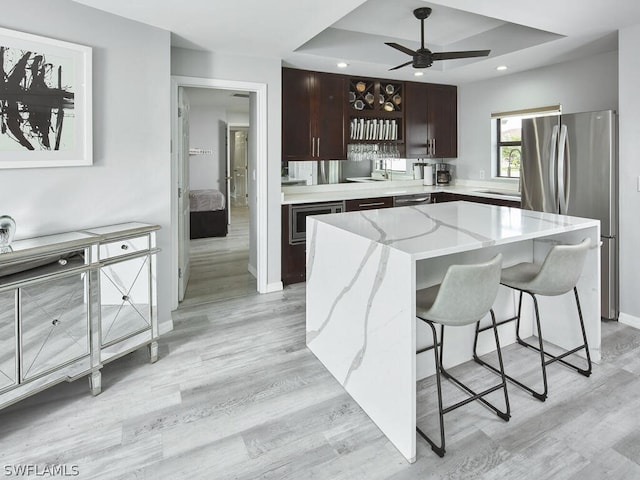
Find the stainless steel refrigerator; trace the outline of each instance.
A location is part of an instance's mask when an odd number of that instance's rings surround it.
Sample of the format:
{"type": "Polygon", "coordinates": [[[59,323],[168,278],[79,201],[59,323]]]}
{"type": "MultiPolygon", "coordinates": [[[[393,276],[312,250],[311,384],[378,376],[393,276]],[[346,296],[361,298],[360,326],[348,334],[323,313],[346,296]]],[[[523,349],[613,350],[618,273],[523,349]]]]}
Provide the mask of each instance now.
{"type": "Polygon", "coordinates": [[[602,111],[531,118],[522,120],[521,192],[523,209],[557,213],[600,220],[602,245],[601,252],[601,294],[602,318],[617,319],[619,310],[618,293],[618,269],[617,240],[618,234],[617,143],[616,116],[614,111],[602,111]]]}

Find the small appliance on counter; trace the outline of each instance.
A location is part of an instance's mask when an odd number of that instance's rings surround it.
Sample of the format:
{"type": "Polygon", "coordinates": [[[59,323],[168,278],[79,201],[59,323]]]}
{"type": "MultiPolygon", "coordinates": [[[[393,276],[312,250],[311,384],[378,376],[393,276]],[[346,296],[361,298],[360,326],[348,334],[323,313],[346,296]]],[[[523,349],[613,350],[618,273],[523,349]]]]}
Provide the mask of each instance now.
{"type": "Polygon", "coordinates": [[[430,164],[426,164],[424,165],[423,176],[423,185],[428,186],[430,186],[434,184],[434,175],[433,166],[430,164]]]}
{"type": "Polygon", "coordinates": [[[452,179],[451,176],[451,172],[450,165],[444,163],[440,163],[435,165],[435,177],[436,185],[449,185],[452,179]]]}
{"type": "Polygon", "coordinates": [[[419,180],[423,179],[423,173],[424,167],[425,165],[421,163],[414,163],[413,166],[413,175],[415,180],[419,180]]]}

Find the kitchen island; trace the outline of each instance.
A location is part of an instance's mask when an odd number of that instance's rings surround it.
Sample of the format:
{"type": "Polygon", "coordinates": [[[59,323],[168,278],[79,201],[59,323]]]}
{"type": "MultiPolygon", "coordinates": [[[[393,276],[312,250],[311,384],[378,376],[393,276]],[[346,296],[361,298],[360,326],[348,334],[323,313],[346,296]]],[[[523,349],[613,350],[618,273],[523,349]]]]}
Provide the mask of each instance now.
{"type": "MultiPolygon", "coordinates": [[[[484,262],[501,251],[504,268],[523,261],[542,261],[555,243],[577,243],[586,237],[593,241],[578,285],[592,359],[597,362],[600,358],[600,280],[599,221],[467,202],[451,202],[439,204],[364,211],[307,217],[306,340],[309,348],[410,463],[416,460],[416,381],[432,374],[435,370],[428,351],[416,356],[416,350],[431,341],[423,325],[417,324],[415,314],[415,290],[439,283],[450,264],[484,262]]],[[[545,339],[561,347],[571,347],[580,343],[580,332],[560,319],[576,314],[573,294],[539,299],[545,339]]],[[[471,360],[473,326],[448,330],[448,349],[445,353],[444,364],[450,366],[471,360]]],[[[498,319],[512,317],[517,304],[515,293],[501,286],[494,308],[498,319]]],[[[523,310],[523,337],[531,335],[532,317],[529,304],[525,302],[523,310]]],[[[481,338],[478,350],[482,355],[496,348],[487,334],[481,338]]],[[[515,340],[513,328],[504,326],[500,336],[505,346],[515,340]]]]}

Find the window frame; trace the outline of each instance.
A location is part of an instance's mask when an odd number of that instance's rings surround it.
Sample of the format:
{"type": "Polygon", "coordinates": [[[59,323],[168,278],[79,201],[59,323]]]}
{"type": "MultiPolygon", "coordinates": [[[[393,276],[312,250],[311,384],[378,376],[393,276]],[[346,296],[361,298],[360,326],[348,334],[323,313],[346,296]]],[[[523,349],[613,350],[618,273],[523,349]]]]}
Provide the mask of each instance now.
{"type": "Polygon", "coordinates": [[[507,176],[501,174],[501,163],[502,159],[501,152],[502,147],[520,147],[520,153],[522,150],[522,133],[520,137],[520,141],[501,141],[502,125],[502,121],[504,117],[495,117],[496,125],[496,134],[497,132],[496,141],[496,177],[500,179],[519,179],[521,176],[507,176]]]}
{"type": "MultiPolygon", "coordinates": [[[[500,150],[503,146],[517,146],[518,141],[513,145],[508,144],[512,142],[501,142],[501,120],[510,117],[520,117],[521,119],[551,115],[562,115],[562,104],[544,106],[507,111],[491,112],[491,120],[498,120],[496,124],[491,123],[492,135],[494,126],[495,125],[497,137],[493,137],[496,141],[496,146],[495,150],[492,139],[492,177],[504,180],[519,180],[519,177],[513,177],[503,176],[500,174],[501,170],[500,160],[501,160],[500,150]]],[[[522,146],[522,134],[521,136],[520,147],[522,146]]]]}

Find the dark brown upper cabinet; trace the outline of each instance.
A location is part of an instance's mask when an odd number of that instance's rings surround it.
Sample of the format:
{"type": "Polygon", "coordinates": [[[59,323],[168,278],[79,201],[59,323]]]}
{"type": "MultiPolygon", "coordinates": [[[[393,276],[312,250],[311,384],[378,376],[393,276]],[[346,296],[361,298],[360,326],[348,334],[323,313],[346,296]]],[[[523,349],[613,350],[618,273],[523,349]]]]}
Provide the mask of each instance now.
{"type": "Polygon", "coordinates": [[[340,75],[283,68],[282,73],[282,149],[284,161],[299,160],[338,160],[346,158],[346,144],[344,136],[344,112],[348,87],[346,77],[340,75]]]}
{"type": "Polygon", "coordinates": [[[405,109],[405,138],[406,154],[408,158],[457,158],[457,86],[408,82],[405,85],[406,104],[405,109]]]}

